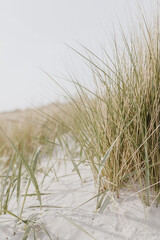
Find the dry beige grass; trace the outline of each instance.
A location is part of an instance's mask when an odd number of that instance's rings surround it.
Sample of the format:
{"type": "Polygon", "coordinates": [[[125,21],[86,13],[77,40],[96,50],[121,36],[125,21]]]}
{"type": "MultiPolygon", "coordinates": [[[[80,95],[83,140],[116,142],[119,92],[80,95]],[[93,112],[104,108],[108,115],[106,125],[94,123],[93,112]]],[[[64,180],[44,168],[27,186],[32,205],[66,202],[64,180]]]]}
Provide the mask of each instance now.
{"type": "MultiPolygon", "coordinates": [[[[36,144],[46,145],[46,141],[49,140],[51,141],[54,135],[54,131],[56,124],[52,118],[52,122],[50,121],[50,117],[54,117],[55,114],[58,115],[59,108],[61,104],[50,104],[50,105],[35,109],[17,110],[16,111],[0,113],[0,126],[8,137],[14,142],[20,151],[22,151],[25,156],[31,154],[36,144]]],[[[6,156],[10,159],[13,149],[11,145],[2,131],[0,133],[0,157],[6,157],[6,156]]],[[[6,163],[8,164],[9,159],[6,163]]]]}

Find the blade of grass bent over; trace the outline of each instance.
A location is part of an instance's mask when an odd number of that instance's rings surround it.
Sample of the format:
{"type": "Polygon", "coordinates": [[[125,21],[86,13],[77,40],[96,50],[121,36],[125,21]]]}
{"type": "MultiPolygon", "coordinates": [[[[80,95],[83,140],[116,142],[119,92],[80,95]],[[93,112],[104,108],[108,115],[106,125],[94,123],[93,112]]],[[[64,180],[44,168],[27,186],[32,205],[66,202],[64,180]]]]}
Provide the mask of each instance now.
{"type": "MultiPolygon", "coordinates": [[[[37,163],[41,148],[42,147],[39,147],[36,152],[34,158],[33,157],[32,167],[33,175],[35,172],[37,163]]],[[[27,195],[31,180],[31,176],[30,179],[29,179],[25,193],[23,202],[20,214],[20,218],[22,215],[23,211],[27,195]]],[[[41,203],[40,205],[40,209],[42,207],[41,203]]],[[[41,197],[41,194],[40,195],[41,197]]]]}

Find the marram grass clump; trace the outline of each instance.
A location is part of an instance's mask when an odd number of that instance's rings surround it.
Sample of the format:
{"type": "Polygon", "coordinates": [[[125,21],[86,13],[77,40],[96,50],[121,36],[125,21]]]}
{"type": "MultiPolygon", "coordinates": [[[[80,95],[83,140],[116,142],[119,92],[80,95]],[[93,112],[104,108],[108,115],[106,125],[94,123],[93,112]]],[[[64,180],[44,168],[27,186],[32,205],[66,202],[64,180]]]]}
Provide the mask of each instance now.
{"type": "Polygon", "coordinates": [[[159,17],[155,18],[152,24],[148,24],[142,12],[142,22],[139,23],[139,30],[132,32],[129,41],[121,28],[123,43],[123,48],[119,46],[118,40],[113,39],[113,55],[111,58],[104,48],[104,55],[106,60],[102,60],[87,48],[83,47],[86,54],[80,53],[73,49],[77,53],[90,65],[93,80],[94,90],[82,85],[80,81],[75,80],[71,77],[77,93],[76,97],[71,96],[71,94],[65,90],[65,92],[70,99],[67,110],[58,121],[68,128],[72,135],[80,144],[83,148],[93,173],[99,191],[108,190],[116,191],[118,197],[121,187],[135,187],[143,193],[144,202],[149,206],[152,189],[158,205],[159,200],[160,172],[160,46],[160,36],[159,17]]]}

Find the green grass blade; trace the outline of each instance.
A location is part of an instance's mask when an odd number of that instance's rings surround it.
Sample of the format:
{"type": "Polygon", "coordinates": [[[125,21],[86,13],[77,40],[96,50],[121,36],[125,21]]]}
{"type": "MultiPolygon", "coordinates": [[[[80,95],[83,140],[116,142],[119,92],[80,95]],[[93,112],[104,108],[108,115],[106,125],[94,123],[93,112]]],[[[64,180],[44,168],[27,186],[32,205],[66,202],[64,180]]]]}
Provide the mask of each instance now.
{"type": "Polygon", "coordinates": [[[15,151],[18,155],[22,161],[22,162],[24,165],[28,173],[35,188],[37,195],[38,200],[39,200],[41,206],[41,199],[39,187],[33,171],[30,167],[27,162],[23,156],[19,151],[15,145],[7,136],[2,129],[1,127],[1,129],[2,131],[6,137],[13,147],[15,151]]]}
{"type": "Polygon", "coordinates": [[[21,175],[22,176],[21,172],[22,168],[22,162],[20,159],[19,172],[18,170],[17,184],[17,203],[19,203],[20,195],[21,179],[21,175]]]}
{"type": "Polygon", "coordinates": [[[16,218],[20,221],[21,221],[26,224],[27,222],[28,221],[24,220],[18,216],[8,210],[4,209],[4,213],[5,212],[16,218]]]}
{"type": "Polygon", "coordinates": [[[28,224],[24,233],[24,235],[22,239],[23,240],[27,240],[28,238],[28,236],[32,227],[32,225],[30,224],[28,224]]]}
{"type": "Polygon", "coordinates": [[[99,213],[101,213],[102,214],[108,205],[110,201],[110,197],[108,194],[105,199],[100,208],[99,213]]]}

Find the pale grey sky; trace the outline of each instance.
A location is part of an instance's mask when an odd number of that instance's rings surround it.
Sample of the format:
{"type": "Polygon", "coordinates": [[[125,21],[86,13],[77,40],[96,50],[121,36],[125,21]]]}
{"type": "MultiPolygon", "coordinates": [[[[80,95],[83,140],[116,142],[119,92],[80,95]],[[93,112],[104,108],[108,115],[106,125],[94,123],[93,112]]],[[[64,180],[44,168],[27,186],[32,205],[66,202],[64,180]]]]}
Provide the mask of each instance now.
{"type": "Polygon", "coordinates": [[[76,64],[79,65],[79,59],[65,46],[64,41],[78,50],[80,49],[76,41],[81,43],[98,51],[100,44],[105,41],[105,33],[109,34],[112,29],[112,25],[117,25],[117,18],[124,27],[128,21],[130,15],[138,14],[137,2],[142,3],[146,11],[149,11],[151,0],[61,0],[0,0],[0,90],[0,111],[4,111],[27,107],[31,103],[36,104],[45,103],[50,99],[56,99],[54,92],[54,87],[42,71],[41,68],[50,73],[57,74],[66,72],[66,66],[69,66],[72,71],[78,71],[76,64]]]}

